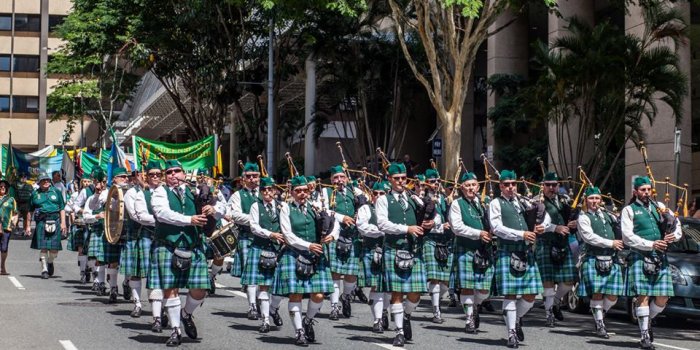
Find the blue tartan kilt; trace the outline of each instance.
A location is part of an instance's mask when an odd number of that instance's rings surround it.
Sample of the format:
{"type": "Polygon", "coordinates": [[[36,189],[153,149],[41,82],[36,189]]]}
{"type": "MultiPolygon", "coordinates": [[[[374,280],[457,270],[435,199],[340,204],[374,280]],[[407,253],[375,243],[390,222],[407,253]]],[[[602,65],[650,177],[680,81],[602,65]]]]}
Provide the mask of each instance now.
{"type": "Polygon", "coordinates": [[[84,226],[71,225],[70,231],[67,239],[66,250],[77,252],[79,247],[84,247],[87,235],[86,230],[84,226]]]}
{"type": "Polygon", "coordinates": [[[672,281],[671,273],[667,257],[663,254],[662,261],[662,267],[659,273],[655,276],[648,276],[644,273],[643,266],[643,256],[636,251],[632,251],[628,258],[627,279],[628,285],[627,296],[666,296],[671,297],[675,296],[672,281]]]}
{"type": "Polygon", "coordinates": [[[497,252],[497,259],[494,272],[496,278],[496,282],[494,295],[513,295],[536,294],[541,294],[543,290],[541,277],[535,259],[534,255],[529,249],[527,252],[528,267],[525,271],[518,273],[512,271],[510,264],[511,251],[500,249],[497,252]]]}
{"type": "Polygon", "coordinates": [[[427,280],[449,281],[451,271],[453,262],[453,255],[451,247],[450,249],[450,253],[446,262],[439,262],[435,257],[436,246],[437,242],[428,236],[424,241],[422,252],[422,257],[427,275],[427,280]]]}
{"type": "Polygon", "coordinates": [[[45,232],[45,221],[37,221],[34,233],[32,236],[31,246],[30,244],[31,249],[42,250],[62,250],[60,220],[57,215],[56,224],[56,230],[53,234],[47,235],[45,232]]]}
{"type": "Polygon", "coordinates": [[[567,254],[565,259],[561,265],[557,265],[552,262],[550,257],[550,253],[552,246],[551,242],[539,239],[537,242],[535,255],[539,271],[543,282],[548,281],[557,283],[562,282],[575,282],[577,279],[577,274],[576,263],[573,254],[569,245],[567,243],[566,248],[567,254]]]}
{"type": "Polygon", "coordinates": [[[248,251],[253,239],[251,238],[252,233],[249,232],[249,228],[239,229],[239,240],[237,244],[237,249],[235,253],[234,259],[231,270],[230,275],[236,277],[242,277],[248,255],[248,251]]]}
{"type": "Polygon", "coordinates": [[[351,275],[355,276],[359,275],[360,269],[360,261],[362,246],[360,239],[356,236],[353,240],[352,248],[347,257],[341,258],[337,253],[336,248],[337,244],[335,240],[324,246],[325,255],[329,257],[331,272],[341,275],[351,275]]]}
{"type": "Polygon", "coordinates": [[[484,270],[475,270],[474,265],[474,250],[470,250],[459,246],[455,246],[454,257],[454,268],[450,285],[453,288],[483,290],[491,290],[494,274],[495,267],[492,265],[484,270]]]}
{"type": "Polygon", "coordinates": [[[420,252],[414,256],[414,267],[409,271],[405,272],[397,270],[394,262],[397,250],[384,244],[383,269],[383,273],[381,281],[382,285],[382,291],[387,292],[392,292],[409,293],[413,292],[422,293],[426,292],[427,286],[427,282],[424,264],[420,252]]]}
{"type": "Polygon", "coordinates": [[[380,291],[382,274],[383,274],[382,267],[380,266],[374,267],[372,261],[373,259],[374,247],[368,248],[363,247],[361,250],[360,269],[361,271],[358,281],[358,286],[362,288],[363,287],[378,287],[374,290],[380,291]]]}
{"type": "Polygon", "coordinates": [[[274,282],[275,272],[278,267],[274,269],[261,269],[259,265],[260,259],[260,255],[263,250],[262,248],[255,244],[251,244],[248,250],[248,254],[245,267],[241,279],[241,285],[251,285],[272,286],[274,282]]]}
{"type": "Polygon", "coordinates": [[[296,273],[296,259],[299,253],[290,249],[285,249],[282,254],[277,267],[275,271],[274,282],[272,286],[272,293],[275,295],[287,296],[291,294],[296,294],[319,293],[329,294],[333,292],[334,288],[328,260],[325,255],[319,255],[316,267],[316,273],[309,278],[300,278],[296,273]]]}
{"type": "Polygon", "coordinates": [[[97,223],[92,225],[88,226],[88,256],[96,258],[100,253],[102,249],[102,244],[103,228],[102,224],[97,223]]]}
{"type": "Polygon", "coordinates": [[[584,259],[582,263],[580,272],[581,276],[580,283],[577,289],[577,295],[581,297],[591,296],[595,294],[622,296],[626,296],[626,288],[624,270],[622,266],[617,263],[613,264],[610,272],[606,275],[602,275],[595,269],[595,256],[591,255],[587,255],[584,259]]]}
{"type": "Polygon", "coordinates": [[[152,240],[150,235],[138,238],[127,240],[121,255],[120,264],[120,273],[125,276],[143,278],[147,278],[149,273],[151,254],[152,240]]]}
{"type": "MultiPolygon", "coordinates": [[[[105,264],[110,263],[119,263],[122,250],[124,246],[124,242],[121,241],[116,244],[112,244],[108,242],[102,230],[102,229],[93,231],[93,239],[100,247],[97,252],[96,258],[98,262],[105,264]],[[99,233],[99,237],[95,235],[99,233]]],[[[103,227],[100,225],[101,229],[103,227]]]]}
{"type": "Polygon", "coordinates": [[[183,271],[178,270],[172,267],[172,261],[174,253],[174,248],[161,245],[157,240],[152,243],[150,266],[148,273],[147,288],[152,289],[169,289],[176,288],[199,289],[210,289],[210,283],[207,262],[204,252],[204,244],[195,248],[192,252],[192,260],[190,269],[183,271]]]}

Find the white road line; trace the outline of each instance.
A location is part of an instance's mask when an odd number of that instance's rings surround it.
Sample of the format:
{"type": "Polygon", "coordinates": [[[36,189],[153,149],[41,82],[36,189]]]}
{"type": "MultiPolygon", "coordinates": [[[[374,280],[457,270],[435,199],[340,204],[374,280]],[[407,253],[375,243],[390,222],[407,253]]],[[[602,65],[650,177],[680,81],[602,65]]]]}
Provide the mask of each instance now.
{"type": "Polygon", "coordinates": [[[59,342],[63,347],[66,350],[78,350],[76,346],[69,340],[59,340],[59,342]]]}
{"type": "Polygon", "coordinates": [[[17,289],[21,290],[25,290],[25,287],[18,281],[16,277],[12,276],[9,276],[8,278],[17,289]]]}
{"type": "Polygon", "coordinates": [[[371,344],[390,350],[401,350],[405,348],[400,347],[396,347],[392,345],[388,344],[376,343],[371,343],[371,344]]]}
{"type": "Polygon", "coordinates": [[[658,343],[659,342],[654,342],[653,344],[657,346],[660,346],[672,349],[679,350],[692,350],[690,349],[684,348],[682,347],[678,347],[670,345],[658,343]]]}
{"type": "Polygon", "coordinates": [[[226,288],[226,286],[222,284],[218,283],[215,283],[215,286],[218,288],[222,288],[220,289],[226,288]]]}
{"type": "Polygon", "coordinates": [[[247,298],[247,294],[244,293],[240,291],[234,290],[228,290],[226,291],[232,294],[240,297],[247,298]]]}

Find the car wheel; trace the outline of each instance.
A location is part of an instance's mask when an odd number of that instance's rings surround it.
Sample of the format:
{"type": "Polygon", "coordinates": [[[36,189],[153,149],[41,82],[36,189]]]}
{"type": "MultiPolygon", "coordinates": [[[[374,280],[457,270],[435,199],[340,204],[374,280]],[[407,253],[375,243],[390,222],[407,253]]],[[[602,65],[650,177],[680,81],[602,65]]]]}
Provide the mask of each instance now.
{"type": "Polygon", "coordinates": [[[581,314],[585,314],[587,311],[587,307],[584,303],[583,300],[576,295],[576,290],[575,288],[568,292],[566,297],[567,299],[567,305],[570,312],[581,314]]]}
{"type": "Polygon", "coordinates": [[[627,298],[626,303],[626,309],[628,321],[633,324],[637,324],[638,322],[636,315],[636,311],[635,307],[636,298],[627,298]]]}

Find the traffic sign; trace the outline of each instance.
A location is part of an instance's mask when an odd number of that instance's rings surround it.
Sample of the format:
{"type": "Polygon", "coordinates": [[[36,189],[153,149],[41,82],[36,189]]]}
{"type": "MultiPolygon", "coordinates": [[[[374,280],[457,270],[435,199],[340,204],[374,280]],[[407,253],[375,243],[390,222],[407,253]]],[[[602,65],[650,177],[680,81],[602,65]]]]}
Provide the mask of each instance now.
{"type": "Polygon", "coordinates": [[[442,140],[439,138],[434,138],[432,144],[432,154],[434,158],[437,158],[442,156],[442,140]]]}

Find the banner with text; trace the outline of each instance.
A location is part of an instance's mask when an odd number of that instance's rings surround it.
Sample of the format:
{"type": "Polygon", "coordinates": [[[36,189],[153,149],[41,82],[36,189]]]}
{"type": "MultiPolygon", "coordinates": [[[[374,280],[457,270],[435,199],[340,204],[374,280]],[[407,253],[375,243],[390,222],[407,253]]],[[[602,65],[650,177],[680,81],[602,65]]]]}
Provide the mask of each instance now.
{"type": "Polygon", "coordinates": [[[191,171],[203,168],[210,169],[216,165],[216,144],[214,136],[210,136],[198,141],[184,144],[179,144],[156,141],[134,136],[133,140],[134,162],[140,170],[143,164],[150,160],[161,161],[164,159],[176,159],[181,162],[185,171],[191,171]]]}

